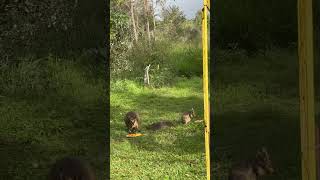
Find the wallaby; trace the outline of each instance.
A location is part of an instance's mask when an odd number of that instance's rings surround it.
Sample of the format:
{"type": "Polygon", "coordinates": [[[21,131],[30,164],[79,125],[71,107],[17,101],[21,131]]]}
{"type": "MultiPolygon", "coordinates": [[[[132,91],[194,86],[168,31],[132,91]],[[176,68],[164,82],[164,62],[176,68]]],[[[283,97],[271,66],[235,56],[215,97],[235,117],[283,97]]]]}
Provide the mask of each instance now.
{"type": "Polygon", "coordinates": [[[152,124],[148,126],[147,127],[148,130],[152,130],[154,131],[170,127],[172,127],[175,125],[170,121],[159,121],[161,122],[157,122],[152,124]]]}
{"type": "Polygon", "coordinates": [[[124,120],[128,131],[128,133],[135,133],[139,131],[139,128],[140,118],[138,113],[131,111],[132,112],[128,112],[125,116],[124,120]]]}
{"type": "MultiPolygon", "coordinates": [[[[175,126],[176,125],[172,122],[174,121],[158,121],[160,122],[156,122],[148,126],[147,127],[148,130],[152,130],[154,131],[166,128],[175,126]]],[[[190,122],[193,117],[195,117],[195,112],[193,107],[191,110],[191,111],[184,112],[181,117],[181,120],[183,124],[186,124],[190,122]]]]}
{"type": "Polygon", "coordinates": [[[48,179],[51,180],[96,180],[96,178],[94,172],[91,168],[90,165],[83,161],[77,158],[73,157],[66,157],[59,160],[54,164],[49,173],[48,179]]]}
{"type": "Polygon", "coordinates": [[[264,175],[272,174],[274,171],[269,155],[266,149],[267,148],[263,148],[257,152],[255,159],[242,162],[232,167],[229,174],[229,179],[227,180],[257,180],[259,176],[260,177],[264,175]]]}
{"type": "Polygon", "coordinates": [[[187,123],[191,122],[192,118],[195,117],[196,114],[195,113],[194,108],[192,108],[191,111],[184,112],[182,115],[181,120],[183,124],[189,124],[187,123]]]}

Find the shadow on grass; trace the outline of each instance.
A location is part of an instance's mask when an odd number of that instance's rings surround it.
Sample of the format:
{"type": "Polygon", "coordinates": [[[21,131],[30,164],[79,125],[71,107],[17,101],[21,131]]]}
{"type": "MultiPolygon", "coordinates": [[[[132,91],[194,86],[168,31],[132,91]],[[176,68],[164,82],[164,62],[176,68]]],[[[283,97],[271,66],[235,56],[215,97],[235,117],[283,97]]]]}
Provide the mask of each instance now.
{"type": "Polygon", "coordinates": [[[214,115],[214,131],[216,132],[213,140],[215,151],[213,159],[215,159],[214,163],[221,164],[225,163],[229,161],[235,162],[254,157],[256,150],[264,146],[266,146],[271,156],[276,173],[269,179],[300,179],[300,166],[300,147],[299,116],[298,112],[287,113],[268,105],[260,105],[262,106],[255,107],[245,112],[239,112],[233,111],[214,115]],[[219,157],[226,156],[223,158],[219,157]]]}
{"type": "Polygon", "coordinates": [[[75,99],[70,98],[68,99],[60,99],[66,104],[62,108],[60,102],[57,103],[55,109],[57,110],[57,114],[64,114],[64,119],[72,122],[73,126],[68,134],[64,142],[69,144],[68,154],[73,155],[79,156],[83,156],[94,168],[96,172],[98,179],[105,179],[107,172],[107,162],[109,153],[107,148],[108,124],[107,113],[109,113],[106,100],[102,99],[86,104],[80,102],[75,99]]]}
{"type": "Polygon", "coordinates": [[[136,102],[135,107],[136,109],[140,110],[144,110],[150,112],[157,112],[152,116],[157,116],[162,113],[172,114],[173,113],[182,113],[182,112],[191,110],[192,107],[194,107],[196,111],[200,114],[199,110],[202,110],[203,103],[201,98],[195,96],[181,97],[175,97],[161,96],[154,94],[150,94],[152,95],[140,95],[133,98],[133,101],[136,102]]]}
{"type": "Polygon", "coordinates": [[[10,139],[2,137],[0,137],[0,156],[2,157],[0,163],[0,179],[5,179],[22,180],[27,178],[38,179],[43,179],[47,174],[49,170],[48,164],[50,161],[50,156],[51,152],[45,147],[38,144],[32,145],[28,142],[18,141],[14,139],[10,139]],[[38,155],[41,154],[41,157],[38,155]]]}
{"type": "Polygon", "coordinates": [[[128,96],[134,103],[133,107],[129,109],[125,108],[120,105],[111,105],[111,120],[113,121],[111,125],[111,129],[114,130],[121,131],[125,130],[124,122],[123,119],[125,115],[128,111],[135,111],[139,113],[143,127],[154,122],[159,121],[164,118],[156,118],[162,116],[167,117],[173,114],[180,114],[173,118],[168,119],[175,121],[179,120],[180,116],[183,112],[191,110],[192,107],[194,107],[196,112],[199,117],[201,117],[203,113],[203,103],[201,98],[195,96],[187,97],[173,97],[161,96],[154,94],[150,95],[128,96]]]}
{"type": "MultiPolygon", "coordinates": [[[[162,133],[161,131],[155,132],[153,132],[147,131],[145,136],[143,137],[128,139],[131,145],[139,149],[140,150],[163,153],[172,153],[177,155],[194,154],[201,152],[204,152],[204,136],[198,132],[196,132],[193,134],[186,137],[182,131],[177,134],[174,132],[175,136],[176,136],[172,143],[169,144],[159,143],[155,136],[158,133],[162,133]]],[[[176,131],[175,127],[168,129],[164,130],[162,130],[167,132],[170,131],[176,131]]],[[[170,139],[167,140],[170,141],[170,139]]]]}
{"type": "Polygon", "coordinates": [[[204,137],[202,133],[203,126],[191,125],[193,129],[190,129],[188,126],[184,127],[180,126],[179,119],[182,112],[189,110],[194,106],[199,119],[203,115],[202,104],[202,99],[196,96],[182,97],[170,97],[153,94],[150,95],[141,95],[128,97],[134,102],[134,106],[130,109],[123,108],[121,105],[111,105],[112,122],[111,123],[111,139],[120,142],[127,140],[129,141],[131,145],[139,149],[154,152],[168,152],[178,154],[190,154],[197,153],[204,150],[203,144],[198,142],[204,142],[204,137]],[[142,132],[147,134],[145,136],[136,138],[126,138],[126,129],[123,120],[125,113],[132,110],[136,111],[140,114],[141,120],[142,132]],[[170,120],[179,126],[153,132],[146,130],[146,126],[155,122],[161,121],[162,120],[170,120]],[[171,143],[166,144],[158,142],[155,135],[163,133],[172,134],[172,139],[166,140],[171,143]],[[201,130],[196,130],[196,128],[200,128],[201,130]],[[189,130],[189,134],[185,132],[189,130]],[[139,112],[143,111],[143,113],[139,112]]]}
{"type": "MultiPolygon", "coordinates": [[[[44,179],[44,175],[49,170],[51,165],[56,159],[69,155],[82,157],[91,163],[97,172],[97,178],[102,179],[106,176],[107,160],[107,142],[106,103],[102,101],[97,101],[90,104],[84,104],[71,97],[56,97],[53,99],[40,99],[30,102],[22,103],[31,112],[22,111],[16,115],[16,120],[22,119],[22,122],[13,123],[7,131],[14,130],[19,123],[19,127],[25,123],[29,124],[26,129],[21,129],[16,137],[11,136],[0,139],[0,154],[1,158],[0,169],[4,171],[0,175],[6,177],[3,179],[11,179],[15,180],[24,179],[44,179]],[[34,162],[39,163],[38,167],[34,168],[32,164],[34,162]],[[7,140],[9,137],[11,140],[7,140]]],[[[15,114],[15,112],[21,110],[21,105],[15,105],[19,103],[13,103],[11,109],[16,109],[10,114],[15,114]]]]}

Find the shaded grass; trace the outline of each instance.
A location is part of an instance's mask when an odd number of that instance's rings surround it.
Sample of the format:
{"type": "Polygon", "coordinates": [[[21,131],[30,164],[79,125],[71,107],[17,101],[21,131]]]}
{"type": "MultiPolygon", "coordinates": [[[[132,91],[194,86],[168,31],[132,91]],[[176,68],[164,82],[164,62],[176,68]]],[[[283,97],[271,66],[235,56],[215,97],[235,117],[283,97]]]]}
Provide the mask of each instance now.
{"type": "Polygon", "coordinates": [[[143,88],[132,81],[119,80],[111,83],[111,121],[110,125],[111,129],[111,154],[111,179],[205,179],[204,143],[203,124],[199,123],[193,123],[186,126],[180,126],[155,132],[146,131],[145,127],[149,124],[162,120],[167,120],[178,121],[182,112],[190,109],[194,106],[200,120],[203,113],[202,102],[201,78],[194,78],[190,80],[181,79],[177,84],[171,87],[165,87],[158,89],[143,88]],[[125,137],[126,133],[126,129],[123,120],[125,113],[132,110],[139,112],[142,120],[142,130],[145,136],[129,139],[125,137]]]}
{"type": "Polygon", "coordinates": [[[244,56],[226,55],[225,59],[220,59],[216,66],[215,85],[213,88],[213,118],[214,144],[213,157],[214,161],[213,178],[222,180],[227,179],[227,173],[233,163],[250,158],[254,157],[257,149],[266,146],[270,153],[276,171],[274,175],[266,177],[263,179],[285,180],[289,179],[296,180],[301,179],[300,156],[300,141],[298,83],[298,63],[296,55],[289,51],[284,50],[278,51],[269,52],[266,56],[259,55],[250,59],[244,56]]]}
{"type": "Polygon", "coordinates": [[[105,91],[103,87],[102,80],[96,79],[91,79],[85,76],[85,72],[78,68],[79,64],[72,62],[61,61],[57,59],[51,59],[45,63],[46,69],[38,69],[37,62],[27,66],[31,72],[44,70],[49,72],[42,74],[40,81],[40,76],[24,76],[19,69],[6,69],[7,73],[2,74],[13,79],[2,86],[4,86],[0,100],[0,122],[2,129],[0,132],[0,155],[2,158],[0,165],[0,179],[11,179],[15,180],[26,179],[44,179],[51,166],[57,159],[68,155],[79,156],[91,163],[96,171],[98,179],[105,179],[107,171],[106,156],[107,152],[106,145],[106,102],[105,91]],[[27,78],[28,82],[36,81],[39,88],[33,88],[23,81],[22,77],[27,78]],[[19,91],[11,93],[7,90],[13,87],[17,88],[19,91]],[[16,76],[9,76],[13,74],[16,76]]]}

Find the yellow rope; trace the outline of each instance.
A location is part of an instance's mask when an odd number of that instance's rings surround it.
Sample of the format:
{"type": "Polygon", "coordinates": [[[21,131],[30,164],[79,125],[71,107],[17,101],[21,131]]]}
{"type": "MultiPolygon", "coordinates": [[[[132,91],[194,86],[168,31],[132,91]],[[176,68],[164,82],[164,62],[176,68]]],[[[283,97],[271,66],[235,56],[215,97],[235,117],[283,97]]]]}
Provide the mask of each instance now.
{"type": "Polygon", "coordinates": [[[204,112],[205,132],[205,142],[206,162],[206,166],[207,180],[210,180],[210,115],[209,98],[208,73],[208,32],[207,28],[208,28],[207,20],[208,8],[210,8],[209,0],[204,0],[203,16],[202,21],[202,35],[203,55],[203,82],[204,102],[204,112]]]}
{"type": "Polygon", "coordinates": [[[300,97],[300,119],[301,151],[302,152],[301,156],[302,180],[317,180],[317,150],[315,149],[316,141],[315,124],[314,89],[314,65],[313,24],[313,0],[298,0],[298,45],[299,67],[299,75],[300,97]]]}

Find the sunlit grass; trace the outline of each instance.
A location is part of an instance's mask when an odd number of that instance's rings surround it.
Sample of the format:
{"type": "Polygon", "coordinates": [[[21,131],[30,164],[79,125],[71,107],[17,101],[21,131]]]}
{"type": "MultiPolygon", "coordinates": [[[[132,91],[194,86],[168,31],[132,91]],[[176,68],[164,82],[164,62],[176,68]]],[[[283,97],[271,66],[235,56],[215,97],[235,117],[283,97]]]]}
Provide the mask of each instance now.
{"type": "Polygon", "coordinates": [[[144,128],[149,124],[162,120],[167,120],[178,121],[182,112],[189,110],[194,106],[196,111],[199,116],[197,118],[201,119],[203,112],[201,78],[192,78],[191,80],[181,79],[177,84],[170,87],[165,87],[157,89],[142,87],[131,81],[118,81],[111,84],[111,122],[110,126],[111,138],[111,170],[111,179],[205,179],[206,176],[205,171],[204,136],[204,128],[202,123],[192,123],[186,126],[179,126],[157,132],[150,132],[144,128]],[[142,131],[146,136],[129,139],[125,137],[126,131],[123,120],[125,113],[132,110],[136,110],[140,115],[142,120],[142,131]]]}

